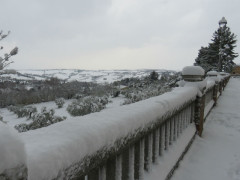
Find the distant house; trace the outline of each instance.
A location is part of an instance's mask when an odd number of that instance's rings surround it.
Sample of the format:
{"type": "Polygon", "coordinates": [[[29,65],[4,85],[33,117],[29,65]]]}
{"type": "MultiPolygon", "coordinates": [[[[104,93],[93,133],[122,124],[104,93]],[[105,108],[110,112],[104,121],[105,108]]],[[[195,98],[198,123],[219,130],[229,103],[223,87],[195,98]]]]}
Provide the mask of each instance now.
{"type": "Polygon", "coordinates": [[[233,67],[232,74],[235,74],[240,75],[240,65],[235,65],[237,66],[233,67]]]}

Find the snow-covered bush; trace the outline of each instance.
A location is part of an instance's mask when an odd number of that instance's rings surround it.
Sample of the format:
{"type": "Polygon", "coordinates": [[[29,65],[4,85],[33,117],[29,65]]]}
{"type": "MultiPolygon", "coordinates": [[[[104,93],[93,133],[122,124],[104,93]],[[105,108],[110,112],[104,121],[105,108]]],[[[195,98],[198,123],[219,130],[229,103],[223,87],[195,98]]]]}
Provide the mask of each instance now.
{"type": "Polygon", "coordinates": [[[83,94],[82,94],[76,93],[78,94],[75,94],[73,98],[76,99],[81,99],[83,96],[83,94]]]}
{"type": "Polygon", "coordinates": [[[13,127],[19,131],[17,132],[25,132],[29,130],[29,128],[28,124],[22,123],[20,124],[16,125],[13,127]]]}
{"type": "Polygon", "coordinates": [[[126,98],[122,105],[134,103],[152,97],[160,95],[171,90],[172,89],[168,86],[161,87],[153,85],[151,85],[146,88],[142,88],[137,90],[138,89],[129,89],[125,91],[122,92],[123,96],[124,94],[126,98]]]}
{"type": "Polygon", "coordinates": [[[10,105],[12,106],[8,106],[7,109],[11,112],[15,113],[18,109],[20,107],[14,106],[10,105]]]}
{"type": "Polygon", "coordinates": [[[19,118],[24,117],[31,118],[32,115],[37,112],[37,111],[36,107],[32,106],[26,106],[22,107],[18,106],[10,106],[9,105],[8,110],[15,113],[18,117],[19,118]]]}
{"type": "Polygon", "coordinates": [[[16,129],[20,132],[24,132],[30,130],[32,130],[48,126],[55,123],[65,120],[66,120],[66,117],[54,116],[55,112],[54,109],[47,110],[46,107],[43,107],[41,111],[41,113],[35,114],[32,118],[33,122],[32,122],[28,124],[20,124],[15,126],[16,129]]]}
{"type": "Polygon", "coordinates": [[[57,98],[56,100],[55,98],[55,102],[58,107],[58,108],[62,108],[64,104],[65,103],[64,98],[57,98]]]}
{"type": "Polygon", "coordinates": [[[95,112],[98,112],[105,108],[107,103],[108,103],[108,98],[107,96],[99,97],[92,96],[88,96],[77,100],[75,100],[70,104],[68,105],[67,110],[72,116],[81,116],[95,112]]]}

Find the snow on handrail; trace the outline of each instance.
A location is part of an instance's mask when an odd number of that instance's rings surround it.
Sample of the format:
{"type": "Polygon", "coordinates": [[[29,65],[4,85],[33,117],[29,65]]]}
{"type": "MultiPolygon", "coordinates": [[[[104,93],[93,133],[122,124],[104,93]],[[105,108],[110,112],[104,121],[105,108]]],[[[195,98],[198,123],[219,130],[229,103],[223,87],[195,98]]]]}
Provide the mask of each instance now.
{"type": "Polygon", "coordinates": [[[28,167],[30,179],[34,177],[38,179],[50,179],[56,177],[60,172],[73,164],[78,163],[87,155],[91,155],[104,148],[114,147],[116,141],[122,139],[135,135],[145,129],[145,127],[151,127],[156,122],[160,120],[165,116],[177,110],[187,103],[194,100],[196,97],[197,92],[195,88],[189,87],[184,87],[182,88],[176,88],[171,92],[133,104],[127,105],[112,109],[107,109],[101,112],[79,117],[80,118],[61,122],[48,127],[26,132],[20,134],[25,144],[28,156],[28,167]]]}

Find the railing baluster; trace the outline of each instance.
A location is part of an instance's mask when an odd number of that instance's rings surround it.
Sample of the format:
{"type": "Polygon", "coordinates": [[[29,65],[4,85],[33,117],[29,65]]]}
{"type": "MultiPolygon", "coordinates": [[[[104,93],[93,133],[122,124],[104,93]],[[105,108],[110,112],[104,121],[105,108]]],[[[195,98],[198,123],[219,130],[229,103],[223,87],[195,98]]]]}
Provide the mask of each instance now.
{"type": "Polygon", "coordinates": [[[192,103],[191,106],[191,122],[189,123],[193,123],[194,121],[195,113],[194,115],[195,109],[195,103],[192,103]]]}
{"type": "Polygon", "coordinates": [[[134,175],[134,179],[138,179],[137,180],[143,179],[144,169],[144,139],[142,139],[137,143],[135,145],[135,168],[134,166],[135,171],[134,175]]]}
{"type": "Polygon", "coordinates": [[[173,143],[174,139],[174,118],[173,116],[170,120],[170,140],[169,144],[171,145],[173,143]]]}
{"type": "Polygon", "coordinates": [[[157,163],[159,155],[159,128],[158,128],[154,131],[153,138],[153,162],[156,163],[157,163]]]}
{"type": "Polygon", "coordinates": [[[161,136],[160,137],[161,141],[160,142],[160,148],[159,155],[162,156],[163,156],[164,151],[165,147],[165,123],[163,123],[160,128],[160,132],[161,136]]]}
{"type": "Polygon", "coordinates": [[[106,180],[114,180],[116,176],[116,158],[112,159],[111,159],[107,161],[106,168],[106,180]]]}
{"type": "Polygon", "coordinates": [[[129,180],[134,180],[134,146],[131,146],[129,150],[129,180]]]}
{"type": "Polygon", "coordinates": [[[184,110],[184,129],[186,129],[187,125],[187,119],[188,111],[187,106],[184,110]]]}
{"type": "Polygon", "coordinates": [[[103,167],[99,168],[99,180],[106,180],[106,166],[101,166],[103,167]]]}
{"type": "Polygon", "coordinates": [[[149,171],[151,170],[152,156],[153,148],[152,150],[153,145],[152,141],[153,137],[152,139],[152,133],[150,133],[145,139],[145,157],[144,155],[145,159],[144,157],[145,161],[144,166],[145,170],[149,171]]]}
{"type": "Polygon", "coordinates": [[[99,171],[97,168],[91,171],[90,172],[87,176],[87,180],[98,180],[99,178],[99,171]]]}
{"type": "Polygon", "coordinates": [[[178,115],[177,113],[174,117],[174,141],[178,140],[177,139],[178,127],[178,115]]]}
{"type": "Polygon", "coordinates": [[[122,180],[122,157],[123,156],[119,155],[116,157],[116,169],[115,178],[116,176],[115,180],[122,180]]]}
{"type": "Polygon", "coordinates": [[[145,142],[143,138],[140,142],[140,155],[139,170],[139,180],[143,180],[144,170],[144,154],[145,142]]]}
{"type": "Polygon", "coordinates": [[[134,180],[134,147],[130,147],[125,151],[123,152],[122,157],[122,180],[134,180]]]}
{"type": "Polygon", "coordinates": [[[191,116],[192,118],[191,111],[191,105],[189,105],[188,110],[188,126],[191,122],[191,116]]]}
{"type": "Polygon", "coordinates": [[[180,112],[179,126],[179,136],[181,134],[183,129],[182,130],[183,126],[183,112],[180,112]]]}
{"type": "Polygon", "coordinates": [[[187,126],[187,109],[186,107],[183,111],[184,116],[183,117],[183,130],[185,130],[187,126]]]}
{"type": "Polygon", "coordinates": [[[81,180],[85,180],[85,177],[87,176],[83,176],[77,179],[81,180]]]}
{"type": "Polygon", "coordinates": [[[180,134],[181,122],[181,113],[178,113],[177,118],[178,116],[177,121],[177,138],[178,138],[180,134]]]}
{"type": "Polygon", "coordinates": [[[169,146],[169,139],[170,131],[169,133],[170,128],[169,119],[166,121],[165,132],[165,150],[168,150],[169,146]]]}

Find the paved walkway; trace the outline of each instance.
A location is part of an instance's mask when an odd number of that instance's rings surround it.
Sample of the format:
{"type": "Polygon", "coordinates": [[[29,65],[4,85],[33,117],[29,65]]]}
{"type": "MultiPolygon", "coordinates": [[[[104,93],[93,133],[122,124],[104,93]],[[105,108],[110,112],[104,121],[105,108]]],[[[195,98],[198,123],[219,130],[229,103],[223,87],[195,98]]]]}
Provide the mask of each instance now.
{"type": "Polygon", "coordinates": [[[196,138],[189,151],[184,158],[179,167],[175,172],[171,180],[240,180],[240,78],[231,78],[225,90],[220,98],[219,98],[217,106],[215,107],[207,118],[206,122],[204,126],[203,137],[196,137],[196,138]]]}

